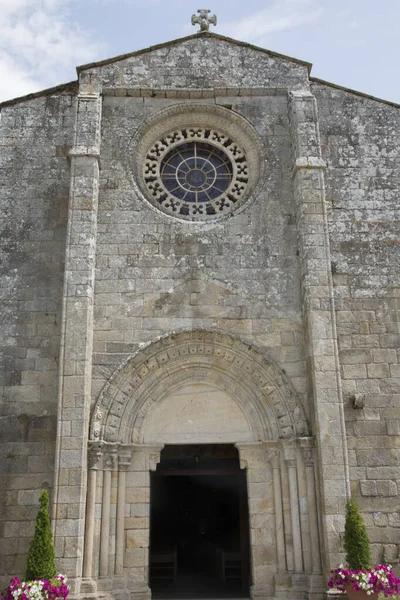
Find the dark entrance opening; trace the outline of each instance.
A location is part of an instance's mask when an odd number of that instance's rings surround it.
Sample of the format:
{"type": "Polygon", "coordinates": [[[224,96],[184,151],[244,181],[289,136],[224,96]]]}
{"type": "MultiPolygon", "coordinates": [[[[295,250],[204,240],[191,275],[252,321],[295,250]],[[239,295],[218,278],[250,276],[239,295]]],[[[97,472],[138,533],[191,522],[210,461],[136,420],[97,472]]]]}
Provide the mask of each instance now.
{"type": "Polygon", "coordinates": [[[249,597],[249,535],[246,472],[240,469],[237,449],[231,444],[212,445],[184,445],[166,446],[161,453],[161,459],[156,471],[151,476],[150,565],[150,586],[154,598],[218,598],[249,597]]]}

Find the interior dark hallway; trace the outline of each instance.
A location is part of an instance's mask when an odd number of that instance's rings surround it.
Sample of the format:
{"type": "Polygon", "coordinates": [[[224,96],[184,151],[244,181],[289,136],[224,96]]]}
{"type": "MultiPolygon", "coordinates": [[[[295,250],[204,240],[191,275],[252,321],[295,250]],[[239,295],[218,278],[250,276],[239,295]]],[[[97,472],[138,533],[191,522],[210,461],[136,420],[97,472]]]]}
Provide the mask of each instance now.
{"type": "Polygon", "coordinates": [[[249,588],[249,560],[248,515],[245,471],[240,470],[237,452],[233,445],[209,445],[167,446],[162,452],[160,464],[151,479],[151,510],[150,585],[154,598],[187,598],[247,597],[249,588]]]}

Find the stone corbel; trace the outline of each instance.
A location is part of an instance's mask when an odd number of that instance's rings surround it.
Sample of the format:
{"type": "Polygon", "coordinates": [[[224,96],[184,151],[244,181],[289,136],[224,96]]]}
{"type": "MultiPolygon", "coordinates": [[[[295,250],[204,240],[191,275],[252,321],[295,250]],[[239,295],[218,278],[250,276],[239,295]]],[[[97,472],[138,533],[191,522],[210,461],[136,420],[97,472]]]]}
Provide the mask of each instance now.
{"type": "Polygon", "coordinates": [[[252,442],[248,443],[236,443],[235,446],[237,449],[239,454],[240,468],[243,469],[248,469],[254,466],[254,461],[257,455],[264,450],[263,447],[262,442],[252,442]]]}
{"type": "Polygon", "coordinates": [[[154,472],[156,470],[161,458],[161,452],[164,448],[164,444],[156,444],[152,445],[140,444],[133,444],[132,447],[134,456],[136,454],[144,457],[144,470],[154,472]]]}

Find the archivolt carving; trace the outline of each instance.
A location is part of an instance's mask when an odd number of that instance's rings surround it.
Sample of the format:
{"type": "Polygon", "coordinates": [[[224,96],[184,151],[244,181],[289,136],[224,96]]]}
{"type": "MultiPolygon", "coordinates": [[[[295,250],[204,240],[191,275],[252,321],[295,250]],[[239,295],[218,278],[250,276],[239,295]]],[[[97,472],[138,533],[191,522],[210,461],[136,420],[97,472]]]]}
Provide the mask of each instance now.
{"type": "Polygon", "coordinates": [[[90,433],[92,440],[118,441],[123,443],[142,442],[142,429],[147,413],[172,390],[185,382],[208,382],[228,392],[238,403],[248,418],[257,439],[292,438],[309,434],[300,400],[276,364],[269,360],[260,349],[226,333],[219,331],[194,330],[181,332],[162,338],[146,347],[130,358],[118,369],[103,390],[93,411],[90,433]]]}

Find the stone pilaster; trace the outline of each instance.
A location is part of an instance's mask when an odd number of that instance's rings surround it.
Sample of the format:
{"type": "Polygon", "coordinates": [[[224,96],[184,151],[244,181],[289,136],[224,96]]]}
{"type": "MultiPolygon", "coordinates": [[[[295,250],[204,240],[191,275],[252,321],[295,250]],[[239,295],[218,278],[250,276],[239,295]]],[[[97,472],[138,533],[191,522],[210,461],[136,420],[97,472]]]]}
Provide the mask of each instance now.
{"type": "Polygon", "coordinates": [[[289,107],[292,133],[294,190],[297,209],[297,224],[301,274],[303,311],[308,345],[308,356],[311,377],[313,416],[313,431],[317,442],[320,485],[321,494],[322,538],[327,571],[338,562],[337,549],[340,543],[338,531],[334,531],[328,526],[333,515],[343,512],[345,499],[349,492],[349,482],[342,393],[339,366],[336,328],[325,195],[324,174],[325,165],[321,157],[316,100],[309,92],[295,92],[290,95],[289,107]]]}
{"type": "Polygon", "coordinates": [[[64,550],[56,559],[60,571],[68,573],[73,593],[78,591],[83,564],[87,474],[87,445],[90,408],[92,341],[93,302],[99,175],[101,100],[99,95],[79,95],[77,101],[75,144],[70,153],[71,167],[71,177],[65,267],[60,364],[57,439],[55,474],[54,507],[67,504],[67,518],[57,519],[57,510],[53,509],[53,525],[57,547],[64,550]]]}
{"type": "Polygon", "coordinates": [[[273,596],[273,586],[276,569],[276,553],[274,507],[273,483],[271,469],[266,459],[266,451],[263,443],[239,443],[235,445],[238,448],[241,468],[247,470],[248,503],[249,509],[252,582],[250,593],[252,599],[269,597],[273,596]]]}

